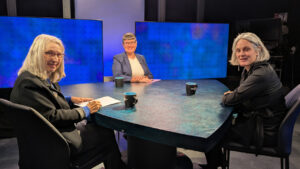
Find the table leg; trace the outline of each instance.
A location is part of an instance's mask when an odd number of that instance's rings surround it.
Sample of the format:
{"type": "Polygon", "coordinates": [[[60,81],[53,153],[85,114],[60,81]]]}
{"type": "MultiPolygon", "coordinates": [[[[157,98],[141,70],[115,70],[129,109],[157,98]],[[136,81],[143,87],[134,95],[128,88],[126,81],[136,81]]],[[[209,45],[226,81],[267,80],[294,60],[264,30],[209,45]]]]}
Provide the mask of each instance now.
{"type": "Polygon", "coordinates": [[[161,144],[148,141],[131,136],[127,136],[128,146],[128,164],[131,168],[138,169],[174,169],[176,164],[176,147],[161,144]]]}

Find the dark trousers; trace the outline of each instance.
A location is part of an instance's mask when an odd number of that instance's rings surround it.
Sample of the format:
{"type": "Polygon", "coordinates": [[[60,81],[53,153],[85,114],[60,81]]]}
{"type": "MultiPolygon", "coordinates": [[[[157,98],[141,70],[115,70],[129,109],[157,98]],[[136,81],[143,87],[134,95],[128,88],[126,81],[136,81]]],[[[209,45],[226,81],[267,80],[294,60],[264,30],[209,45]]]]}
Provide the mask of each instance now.
{"type": "Polygon", "coordinates": [[[83,124],[85,123],[76,126],[79,131],[80,129],[80,135],[82,139],[82,146],[79,152],[78,151],[74,153],[73,153],[72,157],[77,161],[80,163],[84,163],[97,156],[103,159],[105,169],[123,169],[127,167],[121,159],[121,155],[115,138],[114,131],[110,129],[103,127],[100,126],[93,123],[91,123],[83,124]]]}
{"type": "Polygon", "coordinates": [[[221,144],[219,143],[208,152],[205,153],[206,158],[207,162],[207,169],[216,169],[219,167],[217,166],[222,166],[223,155],[221,147],[221,144]]]}

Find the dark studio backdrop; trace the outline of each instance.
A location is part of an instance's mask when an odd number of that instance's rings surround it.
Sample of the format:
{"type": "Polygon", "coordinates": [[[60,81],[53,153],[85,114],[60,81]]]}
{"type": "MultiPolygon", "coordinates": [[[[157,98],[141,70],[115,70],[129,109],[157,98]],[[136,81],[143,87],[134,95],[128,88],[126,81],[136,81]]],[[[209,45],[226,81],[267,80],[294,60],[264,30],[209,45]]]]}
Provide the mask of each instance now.
{"type": "MultiPolygon", "coordinates": [[[[281,79],[285,86],[291,88],[300,83],[300,56],[299,33],[300,28],[299,24],[300,16],[300,0],[251,0],[190,0],[145,0],[145,21],[185,22],[196,22],[219,23],[229,23],[229,31],[228,60],[231,55],[231,47],[233,39],[239,32],[248,31],[257,28],[256,31],[264,30],[264,31],[278,30],[278,20],[272,20],[274,13],[279,13],[288,12],[288,18],[287,23],[283,23],[288,27],[288,33],[277,38],[277,34],[275,32],[273,41],[268,42],[272,49],[271,55],[281,57],[273,59],[274,65],[278,70],[281,75],[281,79]],[[161,15],[162,1],[165,2],[164,7],[163,21],[161,15]],[[268,28],[259,26],[263,25],[269,25],[262,22],[275,24],[268,28]],[[290,50],[294,45],[296,49],[294,54],[290,50]],[[251,28],[251,23],[253,23],[251,28]]],[[[52,17],[63,18],[63,11],[62,0],[15,0],[16,4],[16,10],[17,16],[52,17]]],[[[237,71],[237,67],[233,67],[228,64],[227,69],[227,78],[218,79],[226,84],[231,90],[238,84],[240,72],[237,71]]],[[[0,16],[8,16],[9,12],[7,8],[7,0],[0,0],[0,16]]],[[[5,137],[3,130],[9,130],[10,127],[7,121],[2,122],[0,116],[0,136],[5,137]]],[[[0,98],[8,98],[11,89],[6,89],[0,88],[0,98]]],[[[75,18],[74,4],[74,0],[71,0],[71,17],[75,18]]]]}

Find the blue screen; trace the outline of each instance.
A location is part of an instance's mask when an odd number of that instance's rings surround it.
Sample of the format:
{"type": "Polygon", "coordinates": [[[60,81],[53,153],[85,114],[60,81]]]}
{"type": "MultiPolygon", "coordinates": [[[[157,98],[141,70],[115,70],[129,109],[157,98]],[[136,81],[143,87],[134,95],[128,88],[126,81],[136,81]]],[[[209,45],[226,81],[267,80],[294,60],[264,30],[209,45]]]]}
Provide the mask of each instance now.
{"type": "Polygon", "coordinates": [[[137,49],[137,53],[144,55],[150,70],[153,74],[154,78],[163,79],[192,79],[215,78],[222,78],[226,77],[227,67],[227,53],[228,47],[229,25],[227,24],[190,23],[177,23],[155,22],[136,22],[136,35],[138,43],[137,49]]]}
{"type": "Polygon", "coordinates": [[[65,47],[65,67],[66,77],[59,82],[61,85],[68,84],[88,83],[95,82],[103,82],[103,62],[102,58],[103,54],[102,33],[102,21],[90,20],[61,19],[47,18],[14,17],[0,17],[0,87],[3,88],[13,87],[15,81],[17,77],[17,73],[21,66],[35,37],[40,34],[47,34],[55,36],[61,39],[65,47]]]}

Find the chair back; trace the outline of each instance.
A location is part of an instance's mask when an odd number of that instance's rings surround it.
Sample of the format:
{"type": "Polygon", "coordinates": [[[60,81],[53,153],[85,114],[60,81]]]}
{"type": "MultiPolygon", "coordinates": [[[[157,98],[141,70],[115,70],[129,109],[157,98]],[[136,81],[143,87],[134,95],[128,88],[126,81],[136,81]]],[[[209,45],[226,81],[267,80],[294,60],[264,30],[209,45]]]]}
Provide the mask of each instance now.
{"type": "Polygon", "coordinates": [[[104,76],[103,78],[104,82],[110,82],[114,80],[113,77],[114,76],[104,76]]]}
{"type": "Polygon", "coordinates": [[[46,119],[38,112],[32,108],[22,105],[13,103],[7,100],[0,99],[0,106],[1,110],[9,113],[12,121],[17,139],[19,151],[19,165],[20,169],[61,169],[65,169],[70,168],[70,151],[68,143],[59,131],[46,119]]]}
{"type": "Polygon", "coordinates": [[[284,155],[289,155],[291,152],[291,148],[293,135],[293,131],[295,123],[300,112],[300,85],[299,85],[296,87],[290,92],[288,94],[285,98],[287,109],[288,107],[288,111],[280,126],[279,131],[279,133],[278,138],[279,136],[278,151],[280,152],[284,155]]]}
{"type": "Polygon", "coordinates": [[[286,106],[287,108],[291,108],[294,104],[300,97],[300,84],[298,85],[291,91],[285,96],[285,100],[286,106]]]}

